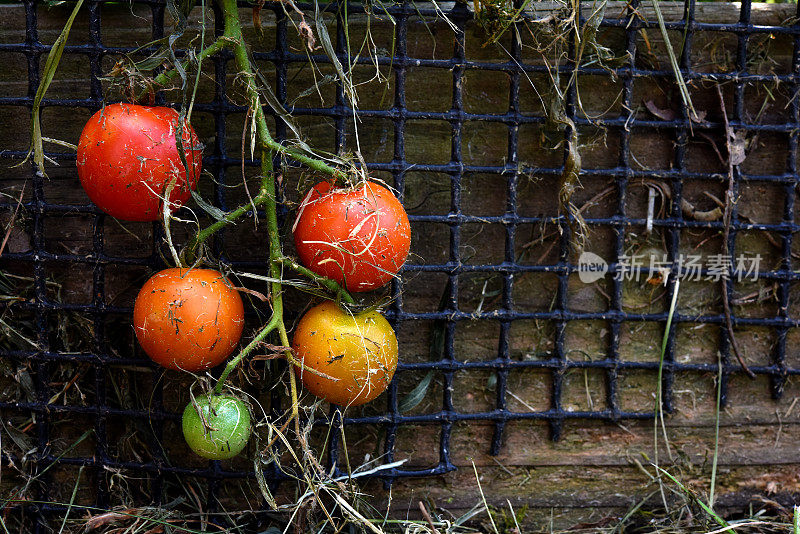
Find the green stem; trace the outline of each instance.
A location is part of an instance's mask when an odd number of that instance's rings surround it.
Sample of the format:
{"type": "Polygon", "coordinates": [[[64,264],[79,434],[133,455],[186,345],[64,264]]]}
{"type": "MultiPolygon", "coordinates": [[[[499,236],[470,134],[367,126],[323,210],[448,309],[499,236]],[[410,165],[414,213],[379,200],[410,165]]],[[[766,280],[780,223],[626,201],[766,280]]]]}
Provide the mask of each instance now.
{"type": "Polygon", "coordinates": [[[215,394],[220,394],[225,381],[230,374],[246,356],[256,348],[265,338],[269,334],[276,328],[280,317],[274,313],[269,322],[263,327],[249,344],[233,358],[229,360],[225,368],[215,384],[214,391],[215,394]]]}
{"type": "Polygon", "coordinates": [[[355,304],[355,300],[340,284],[333,280],[322,276],[303,266],[291,258],[285,256],[277,259],[279,262],[287,266],[298,273],[311,279],[327,289],[343,301],[349,304],[355,304]]]}
{"type": "Polygon", "coordinates": [[[191,265],[196,259],[196,252],[201,245],[218,231],[234,222],[252,210],[253,206],[259,207],[267,202],[267,192],[262,186],[257,195],[253,198],[251,203],[245,204],[232,211],[227,213],[220,219],[197,233],[195,237],[185,246],[184,250],[180,255],[184,265],[191,265]]]}
{"type": "MultiPolygon", "coordinates": [[[[224,37],[220,37],[196,55],[196,59],[199,63],[204,59],[218,52],[224,48],[229,44],[224,37]]],[[[156,76],[153,81],[153,85],[159,86],[163,87],[173,80],[178,74],[178,70],[173,68],[165,71],[156,76]]],[[[140,101],[147,94],[146,90],[140,93],[135,100],[140,101]]],[[[186,66],[190,63],[187,61],[184,65],[184,71],[186,66]]]]}
{"type": "MultiPolygon", "coordinates": [[[[278,281],[281,275],[281,267],[279,259],[283,257],[277,220],[276,183],[272,162],[273,150],[286,153],[286,149],[271,138],[257,88],[254,81],[255,77],[249,58],[242,32],[236,0],[218,0],[224,19],[224,36],[231,40],[234,57],[239,72],[246,81],[247,96],[255,117],[257,133],[262,146],[261,159],[262,182],[261,189],[266,192],[264,204],[269,239],[270,275],[278,281]]],[[[273,312],[281,343],[288,348],[289,344],[287,332],[283,317],[282,285],[278,282],[272,282],[271,292],[273,312]]],[[[295,429],[299,435],[299,416],[295,372],[289,372],[292,407],[292,416],[295,421],[295,429]]],[[[313,168],[328,168],[333,173],[340,172],[316,160],[304,156],[297,159],[313,168]]],[[[291,350],[287,350],[285,356],[291,365],[295,363],[291,350]]]]}

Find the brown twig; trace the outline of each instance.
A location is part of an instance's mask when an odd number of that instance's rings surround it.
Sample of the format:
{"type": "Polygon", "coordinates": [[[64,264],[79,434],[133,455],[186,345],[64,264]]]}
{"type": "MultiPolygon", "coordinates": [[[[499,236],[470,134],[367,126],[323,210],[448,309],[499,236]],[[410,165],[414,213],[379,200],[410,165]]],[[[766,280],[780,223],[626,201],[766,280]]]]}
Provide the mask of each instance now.
{"type": "Polygon", "coordinates": [[[430,515],[422,501],[419,501],[419,508],[423,516],[427,522],[433,534],[439,534],[439,531],[435,527],[433,523],[432,519],[430,515]]]}
{"type": "Polygon", "coordinates": [[[23,199],[27,182],[24,182],[17,203],[15,207],[14,212],[9,222],[7,230],[0,245],[0,255],[2,255],[12,231],[14,227],[14,222],[16,218],[23,199]]]}
{"type": "MultiPolygon", "coordinates": [[[[725,128],[726,147],[728,152],[728,188],[726,192],[723,222],[724,229],[723,236],[723,256],[728,257],[730,252],[728,243],[734,198],[734,166],[732,158],[732,140],[736,137],[729,123],[723,95],[720,86],[716,85],[725,128]]],[[[727,332],[735,355],[745,373],[752,379],[756,378],[754,374],[747,366],[742,357],[735,337],[732,323],[728,291],[728,277],[721,277],[723,307],[727,332]]]]}

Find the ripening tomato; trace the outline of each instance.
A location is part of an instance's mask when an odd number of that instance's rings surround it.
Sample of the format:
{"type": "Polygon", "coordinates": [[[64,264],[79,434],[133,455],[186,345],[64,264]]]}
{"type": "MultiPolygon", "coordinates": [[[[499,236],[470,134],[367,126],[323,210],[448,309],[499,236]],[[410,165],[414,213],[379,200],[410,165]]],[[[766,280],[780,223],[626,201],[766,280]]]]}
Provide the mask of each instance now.
{"type": "Polygon", "coordinates": [[[295,368],[296,374],[311,393],[332,403],[344,406],[354,406],[366,403],[376,398],[389,386],[397,366],[398,358],[398,343],[392,327],[380,313],[373,311],[352,315],[338,307],[335,303],[328,301],[309,310],[298,323],[293,337],[292,348],[296,357],[305,368],[295,368]],[[326,377],[312,373],[308,368],[323,373],[326,377]]]}
{"type": "Polygon", "coordinates": [[[349,291],[357,292],[373,290],[384,285],[393,278],[405,262],[410,246],[410,227],[407,215],[402,205],[390,191],[377,183],[363,182],[354,187],[344,188],[337,187],[330,182],[320,182],[312,188],[301,203],[293,230],[295,246],[302,263],[314,272],[337,281],[349,291]]]}
{"type": "Polygon", "coordinates": [[[244,324],[243,304],[239,293],[219,272],[209,269],[185,269],[171,268],[158,272],[146,282],[138,294],[134,308],[134,328],[138,340],[144,350],[152,360],[166,368],[196,372],[216,366],[229,356],[240,340],[244,324]]]}
{"type": "Polygon", "coordinates": [[[189,198],[191,189],[195,189],[201,170],[201,145],[189,122],[180,127],[179,115],[174,109],[163,107],[151,107],[121,103],[106,106],[91,117],[82,131],[77,150],[77,170],[82,186],[91,200],[103,211],[119,219],[131,221],[150,221],[160,219],[162,212],[162,200],[166,197],[168,185],[174,183],[169,199],[171,209],[177,208],[189,198]],[[177,147],[176,134],[179,129],[189,174],[188,178],[177,147]]]}
{"type": "Polygon", "coordinates": [[[199,455],[205,458],[217,460],[231,458],[239,454],[245,447],[249,439],[251,431],[251,420],[249,410],[243,401],[231,395],[218,395],[211,394],[199,396],[195,399],[197,406],[190,403],[185,408],[182,418],[182,428],[185,440],[190,448],[199,455]]]}

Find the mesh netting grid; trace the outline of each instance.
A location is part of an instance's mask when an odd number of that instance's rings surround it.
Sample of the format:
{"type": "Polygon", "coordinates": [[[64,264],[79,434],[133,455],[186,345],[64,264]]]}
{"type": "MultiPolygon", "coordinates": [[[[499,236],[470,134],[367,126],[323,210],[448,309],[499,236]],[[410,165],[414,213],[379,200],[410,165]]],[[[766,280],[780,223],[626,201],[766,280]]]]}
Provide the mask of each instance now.
{"type": "MultiPolygon", "coordinates": [[[[360,140],[369,170],[395,187],[408,208],[415,240],[412,257],[391,289],[392,302],[385,311],[401,339],[401,361],[393,386],[369,410],[346,412],[343,427],[369,430],[384,464],[408,457],[414,427],[437,428],[432,465],[390,468],[375,475],[388,484],[398,477],[439,475],[455,469],[450,456],[452,431],[465,421],[489,423],[492,435],[478,444],[498,455],[515,421],[533,420],[547,425],[551,439],[558,439],[566,421],[653,419],[652,402],[627,402],[626,385],[635,377],[653,385],[661,373],[664,411],[673,412],[676,382],[689,375],[716,376],[721,352],[721,399],[727,401],[730,381],[742,378],[719,303],[698,312],[685,302],[671,318],[678,327],[708,327],[711,358],[683,358],[678,348],[681,329],[670,330],[663,359],[635,355],[625,347],[644,329],[659,346],[680,271],[674,262],[689,250],[703,250],[702,237],[724,231],[723,220],[701,220],[686,213],[684,191],[696,203],[703,184],[724,199],[727,172],[697,158],[714,158],[710,141],[699,153],[697,137],[723,128],[714,82],[721,83],[731,129],[774,143],[774,163],[734,167],[734,190],[743,200],[733,208],[727,247],[732,257],[743,250],[763,253],[756,291],[767,286],[776,301],[754,311],[734,306],[730,320],[736,328],[763,335],[765,353],[748,369],[765,381],[764,394],[780,398],[788,377],[800,372],[791,348],[798,324],[790,291],[794,279],[795,190],[797,175],[798,72],[800,28],[791,21],[778,25],[753,24],[751,2],[742,2],[737,21],[707,23],[694,19],[698,3],[686,2],[683,19],[665,22],[669,34],[683,39],[677,63],[705,117],[695,121],[681,104],[672,112],[642,109],[654,85],[671,85],[673,102],[680,102],[670,64],[647,61],[651,43],[642,41],[640,29],[660,30],[657,21],[641,19],[636,2],[606,13],[599,34],[619,59],[608,67],[585,62],[575,69],[576,42],[569,40],[567,58],[557,67],[564,83],[575,71],[587,86],[609,84],[619,96],[615,102],[583,102],[576,83],[566,87],[564,112],[588,146],[580,176],[590,248],[608,260],[609,273],[621,273],[633,239],[651,223],[672,263],[664,288],[659,305],[631,307],[628,282],[611,276],[600,285],[606,300],[576,298],[578,266],[572,248],[573,225],[558,210],[557,194],[571,128],[564,129],[562,147],[545,153],[540,140],[548,123],[543,104],[533,94],[551,79],[551,66],[538,61],[526,43],[521,22],[501,40],[503,52],[484,46],[466,4],[448,4],[446,24],[436,8],[405,3],[388,5],[379,27],[392,32],[376,62],[390,77],[388,84],[366,85],[358,116],[382,137],[360,140]],[[695,62],[710,34],[725,36],[731,56],[710,67],[695,62]],[[662,214],[650,221],[642,209],[647,180],[667,185],[662,214]],[[789,61],[766,72],[756,60],[767,37],[787,49],[789,61]],[[752,95],[766,87],[781,88],[784,107],[773,115],[757,113],[752,95]],[[739,215],[739,209],[762,201],[764,187],[775,204],[767,221],[739,215]],[[401,412],[406,394],[433,371],[423,403],[401,412]],[[661,138],[664,162],[644,161],[642,138],[661,138]],[[493,213],[475,213],[469,208],[486,190],[497,197],[493,213]],[[472,328],[492,333],[494,345],[466,348],[472,328]],[[577,381],[592,380],[594,396],[585,403],[573,399],[577,381]],[[596,346],[575,348],[581,327],[598,332],[596,346]],[[543,398],[519,398],[521,381],[535,381],[543,398]],[[470,90],[483,84],[496,93],[488,99],[470,90]],[[438,83],[437,95],[420,95],[438,83]],[[541,241],[530,237],[541,228],[541,241]]],[[[168,499],[161,474],[189,475],[209,481],[205,499],[214,510],[216,494],[227,480],[253,479],[251,463],[192,462],[163,448],[163,435],[174,433],[180,411],[170,398],[175,381],[147,361],[124,326],[131,311],[130,288],[163,263],[159,250],[164,231],[157,225],[122,226],[93,207],[76,189],[73,154],[48,148],[47,155],[61,165],[45,180],[30,166],[7,168],[26,156],[25,134],[14,147],[3,147],[4,217],[19,213],[21,241],[3,253],[4,272],[31,280],[7,279],[12,289],[27,284],[22,298],[3,301],[4,318],[23,322],[34,343],[12,338],[1,347],[7,374],[23,385],[20,398],[2,397],[5,420],[31,424],[12,436],[35,457],[42,482],[76,476],[80,465],[95,486],[91,504],[104,509],[114,504],[114,470],[141,474],[155,503],[168,499]],[[150,456],[123,453],[121,419],[132,421],[150,456]]],[[[64,52],[65,67],[86,76],[76,84],[57,80],[42,104],[45,129],[72,143],[85,119],[103,104],[103,76],[118,56],[166,33],[164,3],[153,0],[126,6],[89,0],[64,52]],[[104,17],[113,11],[144,33],[104,32],[104,17]]],[[[326,101],[300,93],[313,84],[295,30],[279,4],[266,3],[261,17],[274,20],[267,37],[253,39],[254,57],[313,144],[336,153],[354,149],[354,127],[343,86],[332,77],[321,87],[326,101]]],[[[204,161],[216,180],[202,193],[224,211],[242,198],[240,133],[246,106],[229,92],[235,79],[229,53],[211,57],[205,68],[206,91],[196,102],[197,128],[206,143],[204,161]]],[[[0,52],[25,89],[0,98],[4,124],[25,129],[44,62],[62,17],[51,17],[42,28],[44,6],[25,0],[23,27],[5,32],[0,52]]],[[[215,239],[213,253],[234,268],[256,272],[265,266],[257,251],[259,230],[234,229],[215,239]]],[[[346,17],[364,13],[364,6],[332,4],[324,8],[339,57],[347,60],[346,17]]],[[[46,515],[62,513],[65,504],[25,505],[43,529],[46,515]]],[[[340,424],[331,426],[329,461],[340,460],[340,424]]],[[[742,290],[735,272],[724,286],[729,302],[740,302],[742,290]]],[[[275,465],[268,465],[264,476],[275,485],[286,477],[275,465]]],[[[3,446],[4,464],[20,465],[24,459],[3,446]]],[[[287,127],[273,115],[275,138],[287,139],[287,127]]],[[[280,411],[280,391],[265,391],[274,412],[280,411]]],[[[328,57],[313,56],[322,72],[333,72],[328,57]]],[[[357,58],[367,77],[373,57],[357,58]]],[[[720,285],[682,286],[690,294],[720,285]]],[[[300,175],[301,169],[286,169],[286,183],[300,175]]],[[[38,489],[41,501],[50,501],[46,483],[38,489]]],[[[156,103],[175,102],[174,95],[159,94],[156,103]]],[[[297,4],[313,17],[314,5],[297,4]]],[[[252,325],[264,317],[250,310],[252,325]]],[[[247,174],[258,164],[247,159],[247,174]]]]}

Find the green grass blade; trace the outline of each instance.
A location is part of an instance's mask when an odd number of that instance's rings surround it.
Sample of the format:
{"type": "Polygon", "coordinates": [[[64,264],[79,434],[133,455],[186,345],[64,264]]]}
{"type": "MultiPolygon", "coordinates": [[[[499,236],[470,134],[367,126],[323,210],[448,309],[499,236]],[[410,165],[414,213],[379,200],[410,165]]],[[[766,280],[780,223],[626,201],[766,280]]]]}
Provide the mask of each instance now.
{"type": "Polygon", "coordinates": [[[734,530],[730,526],[730,525],[711,508],[694,494],[672,475],[670,473],[658,466],[653,466],[662,473],[678,486],[681,490],[693,500],[712,518],[729,533],[735,534],[734,530]]]}
{"type": "Polygon", "coordinates": [[[689,92],[684,79],[680,70],[676,56],[669,38],[658,0],[652,0],[658,23],[675,77],[684,103],[690,111],[690,117],[696,117],[697,114],[693,106],[689,92]]]}
{"type": "Polygon", "coordinates": [[[32,134],[31,147],[23,163],[33,154],[34,161],[40,173],[45,177],[43,142],[40,120],[40,105],[53,79],[59,63],[73,23],[82,5],[84,0],[78,0],[63,28],[61,33],[54,43],[47,57],[40,83],[35,96],[32,108],[32,125],[31,130],[32,134]]]}

